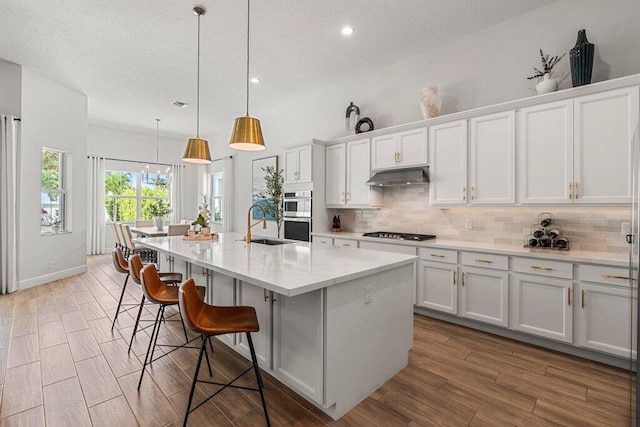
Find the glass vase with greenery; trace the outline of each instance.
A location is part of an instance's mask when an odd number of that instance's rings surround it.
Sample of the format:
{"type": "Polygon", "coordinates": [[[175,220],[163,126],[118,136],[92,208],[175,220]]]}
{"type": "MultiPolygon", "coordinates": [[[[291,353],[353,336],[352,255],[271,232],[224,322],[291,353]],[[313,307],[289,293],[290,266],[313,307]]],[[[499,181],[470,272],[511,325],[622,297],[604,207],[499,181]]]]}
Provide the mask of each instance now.
{"type": "Polygon", "coordinates": [[[277,237],[280,238],[281,228],[283,220],[283,199],[284,195],[283,190],[284,174],[284,170],[277,170],[272,166],[268,166],[261,169],[265,172],[265,181],[266,191],[259,194],[259,197],[265,200],[265,203],[263,207],[267,216],[274,218],[277,226],[277,237]]]}

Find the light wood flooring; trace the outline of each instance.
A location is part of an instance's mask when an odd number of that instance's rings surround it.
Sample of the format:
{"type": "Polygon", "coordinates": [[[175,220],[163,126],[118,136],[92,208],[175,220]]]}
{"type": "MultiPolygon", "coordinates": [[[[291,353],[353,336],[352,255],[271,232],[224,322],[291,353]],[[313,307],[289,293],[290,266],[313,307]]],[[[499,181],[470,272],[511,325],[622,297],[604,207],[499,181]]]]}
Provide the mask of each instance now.
{"type": "MultiPolygon", "coordinates": [[[[197,354],[197,350],[183,349],[159,360],[146,373],[140,393],[136,388],[149,337],[143,332],[136,341],[131,356],[127,355],[127,343],[132,331],[133,317],[122,314],[113,333],[110,327],[124,277],[112,268],[110,256],[88,257],[88,273],[0,297],[0,426],[76,426],[181,425],[197,354]]],[[[502,426],[509,425],[543,426],[562,425],[587,426],[624,426],[630,423],[630,388],[633,380],[626,371],[420,316],[415,316],[414,343],[408,366],[338,421],[334,421],[268,375],[264,376],[268,408],[273,426],[349,426],[407,426],[440,425],[502,426]]],[[[189,425],[243,426],[264,425],[258,393],[228,389],[193,413],[189,425]]],[[[213,357],[214,377],[220,380],[240,371],[247,361],[217,341],[213,357]]],[[[179,341],[182,331],[178,322],[168,322],[161,339],[179,341]]],[[[141,296],[139,287],[130,283],[125,303],[136,303],[141,296]]],[[[201,399],[209,386],[198,385],[196,400],[201,399]]],[[[246,376],[246,385],[253,385],[253,377],[246,376]]],[[[148,310],[144,317],[148,319],[154,315],[148,310]]]]}

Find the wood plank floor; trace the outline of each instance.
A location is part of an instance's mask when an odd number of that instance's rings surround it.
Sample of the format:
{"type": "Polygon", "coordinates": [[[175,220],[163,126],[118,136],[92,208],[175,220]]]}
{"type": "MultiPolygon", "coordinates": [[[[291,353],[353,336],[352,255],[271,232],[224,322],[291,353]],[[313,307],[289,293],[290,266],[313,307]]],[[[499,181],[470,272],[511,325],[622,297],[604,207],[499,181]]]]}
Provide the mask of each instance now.
{"type": "MultiPolygon", "coordinates": [[[[134,311],[121,315],[113,332],[110,327],[124,277],[113,269],[110,256],[89,256],[87,273],[0,297],[0,426],[136,426],[180,426],[198,353],[193,349],[180,350],[154,363],[145,376],[141,392],[136,390],[149,336],[143,332],[134,344],[131,355],[127,355],[127,343],[132,331],[134,311]]],[[[420,316],[414,316],[414,343],[408,366],[338,421],[334,421],[265,373],[266,398],[273,426],[421,426],[436,425],[503,426],[507,425],[546,426],[630,426],[630,389],[635,388],[635,378],[626,371],[420,316]]],[[[190,415],[189,425],[251,426],[264,424],[260,400],[256,393],[237,390],[226,390],[190,415]]],[[[247,365],[247,361],[218,341],[211,359],[217,380],[225,379],[247,365]]],[[[182,332],[179,324],[167,322],[171,327],[163,330],[164,340],[179,340],[182,332]]],[[[127,287],[126,303],[136,303],[141,297],[140,288],[132,284],[127,287]]],[[[211,386],[199,384],[195,400],[202,399],[211,386]]],[[[156,314],[146,310],[143,317],[150,320],[156,314]]]]}

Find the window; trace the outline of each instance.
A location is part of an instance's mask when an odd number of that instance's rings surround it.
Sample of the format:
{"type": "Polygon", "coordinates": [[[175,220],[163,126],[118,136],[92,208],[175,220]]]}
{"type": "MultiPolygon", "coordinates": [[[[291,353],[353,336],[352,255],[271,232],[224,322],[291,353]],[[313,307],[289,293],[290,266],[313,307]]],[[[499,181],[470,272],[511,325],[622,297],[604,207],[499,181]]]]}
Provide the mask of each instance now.
{"type": "Polygon", "coordinates": [[[223,214],[224,178],[224,172],[216,172],[211,175],[211,221],[218,223],[223,223],[223,214]]]}
{"type": "Polygon", "coordinates": [[[70,229],[67,212],[68,212],[69,188],[68,170],[70,169],[70,154],[58,150],[42,147],[41,170],[41,235],[52,234],[71,231],[70,229]]]}
{"type": "Polygon", "coordinates": [[[170,176],[166,174],[136,173],[132,172],[107,170],[105,174],[105,205],[107,221],[120,222],[133,222],[137,220],[149,220],[161,217],[168,220],[170,212],[170,176]]]}

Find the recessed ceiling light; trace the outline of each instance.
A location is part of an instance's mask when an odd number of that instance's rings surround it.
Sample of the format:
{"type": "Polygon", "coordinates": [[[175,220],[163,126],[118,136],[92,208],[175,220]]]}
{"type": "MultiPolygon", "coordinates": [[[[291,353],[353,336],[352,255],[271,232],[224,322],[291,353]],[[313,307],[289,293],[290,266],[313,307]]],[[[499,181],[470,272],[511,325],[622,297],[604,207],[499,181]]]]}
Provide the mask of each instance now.
{"type": "Polygon", "coordinates": [[[344,26],[341,31],[343,35],[347,36],[353,34],[354,30],[353,28],[349,26],[344,26]]]}
{"type": "Polygon", "coordinates": [[[254,77],[249,80],[253,83],[258,83],[261,81],[259,80],[261,79],[254,77]]]}
{"type": "Polygon", "coordinates": [[[184,108],[188,106],[189,106],[189,104],[185,102],[178,101],[174,101],[173,103],[172,101],[172,105],[179,108],[184,108]]]}

